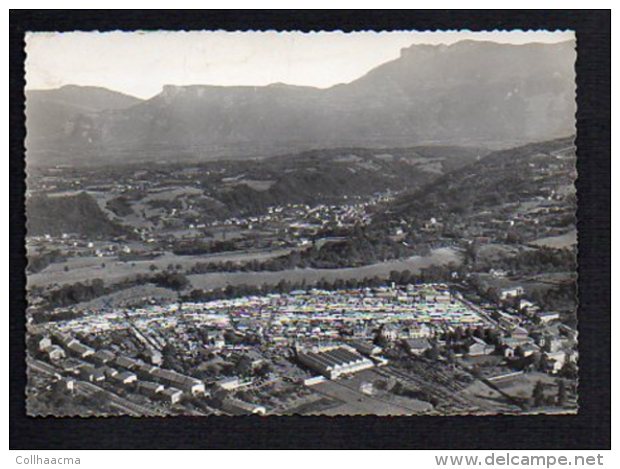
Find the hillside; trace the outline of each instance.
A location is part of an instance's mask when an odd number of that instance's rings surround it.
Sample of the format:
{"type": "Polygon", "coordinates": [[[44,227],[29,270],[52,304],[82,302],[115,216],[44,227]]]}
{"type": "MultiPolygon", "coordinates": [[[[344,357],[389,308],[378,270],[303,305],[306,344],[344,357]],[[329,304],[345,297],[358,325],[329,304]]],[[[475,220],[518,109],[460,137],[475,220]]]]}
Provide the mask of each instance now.
{"type": "Polygon", "coordinates": [[[157,96],[126,108],[81,114],[69,120],[70,132],[42,133],[35,128],[30,129],[29,159],[33,162],[98,163],[103,156],[108,161],[180,159],[210,159],[221,157],[269,156],[319,148],[352,147],[407,147],[428,143],[509,147],[515,144],[569,135],[574,132],[575,94],[574,73],[575,43],[510,45],[487,42],[465,41],[448,46],[416,45],[403,49],[399,58],[376,68],[358,80],[326,89],[283,85],[232,87],[198,85],[192,86],[165,86],[157,96]]]}
{"type": "MultiPolygon", "coordinates": [[[[244,215],[266,213],[269,207],[300,203],[314,205],[321,203],[340,203],[348,198],[354,203],[357,196],[367,197],[379,192],[411,190],[485,155],[488,151],[473,147],[450,147],[437,146],[377,150],[354,148],[320,150],[256,160],[217,161],[192,164],[177,163],[154,165],[113,166],[106,168],[90,168],[81,173],[86,180],[95,181],[99,190],[128,187],[122,194],[103,203],[113,217],[126,225],[142,226],[161,223],[176,208],[177,216],[186,220],[186,224],[208,223],[216,219],[223,219],[244,215]]],[[[66,179],[44,173],[40,176],[61,190],[66,189],[66,179]]],[[[41,178],[32,182],[33,187],[41,185],[41,178]]]]}
{"type": "Polygon", "coordinates": [[[348,240],[307,252],[301,258],[289,256],[278,264],[332,268],[355,265],[364,265],[386,259],[407,257],[413,254],[426,255],[432,248],[458,247],[468,254],[479,252],[479,261],[494,255],[494,263],[523,250],[546,246],[571,249],[576,240],[575,227],[576,196],[574,182],[576,177],[575,150],[572,137],[531,144],[491,153],[436,177],[429,177],[395,199],[384,204],[377,209],[370,225],[362,229],[353,229],[348,240]]]}
{"type": "Polygon", "coordinates": [[[102,237],[119,235],[125,233],[125,228],[109,220],[99,207],[96,201],[89,195],[83,192],[75,195],[55,196],[38,195],[27,198],[26,207],[28,236],[39,236],[47,234],[58,237],[64,233],[70,233],[98,238],[102,237]]]}
{"type": "Polygon", "coordinates": [[[104,111],[125,109],[140,102],[140,99],[100,87],[67,85],[58,89],[46,90],[26,90],[26,114],[28,134],[26,144],[28,149],[34,151],[41,146],[58,144],[65,139],[77,138],[76,132],[84,126],[83,122],[90,114],[104,111]]]}
{"type": "Polygon", "coordinates": [[[572,137],[531,144],[507,150],[495,152],[462,168],[444,175],[418,190],[413,191],[400,197],[391,204],[378,224],[406,223],[409,227],[423,228],[430,231],[449,231],[455,235],[466,237],[477,236],[487,236],[493,239],[504,239],[513,234],[525,240],[532,240],[538,237],[561,234],[574,229],[576,202],[574,182],[576,178],[575,151],[572,137]],[[433,219],[437,226],[428,226],[433,219]]]}
{"type": "MultiPolygon", "coordinates": [[[[451,158],[430,156],[422,156],[413,149],[397,153],[385,151],[377,152],[352,149],[343,151],[311,152],[296,156],[282,157],[264,160],[259,163],[240,164],[236,166],[245,170],[240,179],[219,186],[212,194],[230,210],[238,209],[243,213],[256,213],[263,212],[270,206],[292,203],[313,203],[336,201],[343,197],[364,196],[388,190],[398,190],[418,186],[423,182],[444,172],[444,162],[451,158]],[[269,181],[262,188],[256,181],[269,181]]],[[[472,160],[477,153],[472,151],[455,149],[451,155],[455,160],[449,164],[472,160]]]]}
{"type": "MultiPolygon", "coordinates": [[[[400,58],[375,68],[363,77],[342,89],[350,100],[355,102],[374,101],[389,109],[384,126],[395,129],[403,137],[412,134],[421,139],[434,141],[487,142],[520,143],[568,135],[574,132],[575,94],[574,71],[575,53],[573,41],[556,44],[533,43],[521,45],[498,44],[490,42],[462,41],[449,46],[416,45],[403,49],[400,58]]],[[[381,127],[375,128],[376,122],[368,120],[367,131],[379,134],[381,127]]]]}

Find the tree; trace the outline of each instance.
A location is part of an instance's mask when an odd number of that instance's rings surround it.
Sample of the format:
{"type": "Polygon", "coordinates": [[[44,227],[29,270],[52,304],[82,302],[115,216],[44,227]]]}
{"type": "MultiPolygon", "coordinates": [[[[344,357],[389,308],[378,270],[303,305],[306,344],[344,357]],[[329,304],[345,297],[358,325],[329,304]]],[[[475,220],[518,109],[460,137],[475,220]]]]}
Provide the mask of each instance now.
{"type": "Polygon", "coordinates": [[[389,276],[389,280],[390,282],[399,283],[400,281],[400,272],[399,272],[395,270],[391,270],[389,276]]]}
{"type": "Polygon", "coordinates": [[[558,390],[556,402],[558,406],[562,406],[565,404],[567,397],[567,391],[565,383],[563,380],[560,380],[558,384],[558,390]]]}
{"type": "Polygon", "coordinates": [[[523,242],[522,236],[514,229],[512,229],[507,232],[506,237],[506,242],[509,244],[519,244],[523,242]]]}
{"type": "Polygon", "coordinates": [[[498,289],[494,287],[489,287],[486,291],[486,295],[487,299],[494,303],[499,303],[500,301],[500,297],[498,289]]]}
{"type": "Polygon", "coordinates": [[[563,366],[560,372],[561,376],[572,380],[576,380],[578,376],[578,372],[577,365],[567,357],[563,366]]]}
{"type": "Polygon", "coordinates": [[[465,251],[465,262],[469,264],[475,264],[477,260],[479,251],[479,243],[476,241],[472,241],[466,246],[465,251]]]}
{"type": "Polygon", "coordinates": [[[434,361],[438,360],[439,358],[439,351],[436,345],[433,345],[432,347],[425,352],[425,355],[430,359],[434,361]]]}
{"type": "Polygon", "coordinates": [[[543,382],[539,380],[536,384],[533,390],[532,397],[534,401],[534,406],[538,407],[544,404],[545,397],[544,394],[544,384],[543,382]]]}
{"type": "Polygon", "coordinates": [[[270,375],[268,374],[272,372],[272,366],[268,363],[266,362],[261,365],[255,370],[255,374],[258,376],[264,377],[270,375]]]}
{"type": "Polygon", "coordinates": [[[180,364],[178,357],[178,351],[174,345],[167,343],[162,349],[163,367],[171,369],[175,369],[179,368],[180,364]]]}
{"type": "Polygon", "coordinates": [[[185,288],[189,285],[189,281],[185,275],[181,273],[175,272],[166,272],[161,274],[155,279],[155,283],[161,286],[179,291],[185,288]]]}
{"type": "Polygon", "coordinates": [[[489,343],[497,346],[500,343],[501,335],[499,331],[489,328],[486,331],[486,341],[489,343]]]}
{"type": "Polygon", "coordinates": [[[514,356],[519,358],[523,358],[524,357],[524,353],[522,348],[519,344],[519,346],[515,347],[514,352],[514,356]]]}

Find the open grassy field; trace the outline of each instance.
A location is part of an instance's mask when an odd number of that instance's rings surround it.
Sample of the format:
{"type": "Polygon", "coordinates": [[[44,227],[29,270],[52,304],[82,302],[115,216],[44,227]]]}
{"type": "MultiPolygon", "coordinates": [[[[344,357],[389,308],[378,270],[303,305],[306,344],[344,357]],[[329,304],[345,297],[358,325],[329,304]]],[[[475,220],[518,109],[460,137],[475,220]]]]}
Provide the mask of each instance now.
{"type": "Polygon", "coordinates": [[[561,235],[541,238],[532,242],[532,244],[554,248],[560,249],[561,248],[567,248],[577,244],[577,231],[574,229],[570,231],[561,235]]]}
{"type": "Polygon", "coordinates": [[[473,403],[476,403],[481,408],[480,413],[502,413],[521,412],[521,409],[517,406],[510,403],[507,398],[500,393],[479,380],[475,380],[469,385],[458,393],[473,403]],[[494,409],[491,411],[485,409],[487,409],[494,409]]]}
{"type": "Polygon", "coordinates": [[[509,379],[497,381],[495,383],[501,390],[512,396],[520,398],[527,398],[531,397],[535,386],[538,381],[541,381],[550,388],[555,388],[555,378],[545,373],[537,372],[529,372],[509,379]]]}
{"type": "Polygon", "coordinates": [[[518,254],[523,247],[516,247],[518,246],[497,243],[493,243],[480,246],[478,252],[477,256],[480,261],[487,262],[491,262],[508,257],[512,257],[518,254]]]}
{"type": "Polygon", "coordinates": [[[576,281],[576,273],[572,272],[548,272],[546,273],[527,276],[519,278],[501,278],[495,277],[489,274],[478,274],[478,278],[482,280],[487,287],[493,287],[499,289],[514,287],[516,285],[522,286],[525,290],[526,297],[533,291],[541,288],[546,289],[565,283],[576,281]]]}
{"type": "Polygon", "coordinates": [[[201,274],[188,276],[194,288],[208,290],[225,287],[229,285],[251,285],[276,284],[283,280],[300,283],[305,280],[309,285],[323,279],[327,281],[371,278],[375,276],[386,280],[392,270],[400,271],[409,270],[413,273],[418,273],[421,269],[434,265],[444,265],[452,263],[460,263],[460,255],[451,248],[441,248],[435,250],[428,256],[416,256],[403,260],[396,260],[359,267],[336,269],[316,269],[312,268],[298,269],[291,269],[274,272],[233,272],[201,274]]]}
{"type": "Polygon", "coordinates": [[[104,257],[90,256],[69,258],[64,262],[53,263],[41,271],[28,276],[28,287],[47,286],[54,284],[68,284],[100,278],[107,284],[114,284],[136,275],[152,273],[151,265],[156,266],[158,271],[164,270],[171,264],[175,266],[181,265],[181,272],[199,262],[220,263],[229,261],[236,262],[243,262],[253,260],[262,260],[285,255],[292,251],[288,248],[270,250],[226,252],[206,255],[180,256],[167,251],[162,255],[153,259],[147,259],[127,261],[121,261],[116,257],[104,257]]]}

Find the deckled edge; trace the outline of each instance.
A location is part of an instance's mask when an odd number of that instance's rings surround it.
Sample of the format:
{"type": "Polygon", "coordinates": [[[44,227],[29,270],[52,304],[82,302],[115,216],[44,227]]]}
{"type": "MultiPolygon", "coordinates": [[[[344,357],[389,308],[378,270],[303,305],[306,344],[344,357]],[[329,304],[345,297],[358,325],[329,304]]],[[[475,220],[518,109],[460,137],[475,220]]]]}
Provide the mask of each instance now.
{"type": "MultiPolygon", "coordinates": [[[[28,159],[27,154],[27,101],[26,92],[28,75],[26,71],[27,55],[27,39],[29,35],[34,36],[52,34],[92,33],[107,34],[123,33],[127,34],[142,33],[178,33],[219,32],[235,34],[258,33],[311,34],[338,33],[342,34],[369,33],[381,34],[400,33],[460,33],[464,32],[477,33],[534,33],[538,32],[553,33],[573,33],[575,60],[573,64],[575,89],[574,96],[575,104],[573,144],[576,157],[575,162],[576,177],[573,183],[576,196],[575,221],[577,237],[575,260],[577,265],[575,281],[575,310],[578,350],[580,349],[579,332],[579,267],[578,263],[579,253],[579,195],[577,189],[579,177],[578,164],[579,157],[577,116],[579,91],[576,66],[578,59],[578,37],[573,29],[503,29],[483,30],[457,29],[427,29],[423,30],[411,29],[351,29],[317,30],[293,29],[289,30],[265,29],[229,30],[221,28],[196,30],[192,29],[156,29],[152,30],[144,29],[126,30],[118,29],[101,30],[43,31],[26,31],[21,42],[24,53],[24,89],[22,89],[24,104],[22,109],[24,126],[24,186],[27,192],[28,159]]],[[[386,417],[391,418],[425,416],[441,417],[462,416],[492,416],[573,415],[578,414],[580,409],[580,380],[578,371],[577,380],[577,408],[559,412],[481,412],[473,414],[469,413],[449,412],[444,413],[422,412],[403,415],[397,414],[378,415],[374,414],[343,414],[327,415],[322,413],[312,414],[283,413],[266,415],[261,417],[251,416],[204,415],[210,418],[267,418],[271,416],[278,417],[386,417]]],[[[27,361],[28,355],[27,342],[28,326],[26,317],[23,341],[26,373],[25,402],[25,410],[28,417],[37,419],[54,418],[73,418],[88,419],[115,418],[158,419],[175,416],[178,414],[148,415],[114,414],[99,413],[58,415],[53,413],[30,413],[27,390],[30,382],[30,368],[27,361]]],[[[26,257],[26,267],[29,261],[26,242],[28,229],[26,195],[24,193],[24,235],[23,246],[26,257]]],[[[28,308],[28,276],[25,271],[26,310],[28,308]]],[[[579,370],[581,354],[579,352],[577,364],[579,370]]]]}
{"type": "Polygon", "coordinates": [[[576,392],[576,414],[580,412],[581,405],[580,380],[581,344],[579,329],[580,321],[579,315],[580,311],[579,290],[580,267],[579,264],[579,252],[580,232],[579,227],[580,223],[579,218],[579,194],[578,190],[579,172],[579,154],[581,153],[577,143],[579,139],[577,121],[578,117],[579,95],[579,86],[577,76],[577,63],[579,59],[578,37],[576,32],[573,30],[574,52],[575,59],[573,64],[575,112],[573,119],[574,126],[573,139],[573,143],[575,155],[575,171],[576,175],[573,184],[575,196],[575,209],[574,214],[576,237],[575,254],[574,252],[576,270],[575,271],[575,291],[574,296],[575,312],[575,329],[577,332],[577,348],[578,354],[576,363],[577,367],[576,392]]]}

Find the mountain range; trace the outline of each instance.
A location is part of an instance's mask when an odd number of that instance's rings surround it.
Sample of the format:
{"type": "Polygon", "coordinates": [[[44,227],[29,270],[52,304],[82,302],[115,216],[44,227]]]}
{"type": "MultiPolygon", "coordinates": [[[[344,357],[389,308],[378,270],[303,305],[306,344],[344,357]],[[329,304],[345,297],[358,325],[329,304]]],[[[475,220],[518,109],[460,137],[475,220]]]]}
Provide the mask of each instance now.
{"type": "Polygon", "coordinates": [[[141,100],[102,88],[69,86],[54,90],[26,91],[26,101],[28,162],[36,164],[68,164],[176,160],[183,158],[205,160],[223,157],[245,157],[268,156],[319,148],[356,147],[380,148],[432,144],[466,145],[505,148],[519,144],[571,135],[575,125],[575,42],[571,41],[553,44],[534,43],[515,45],[478,41],[463,41],[450,45],[415,45],[402,49],[398,58],[375,68],[357,80],[325,89],[277,84],[262,86],[165,85],[159,94],[148,100],[141,100]]]}

